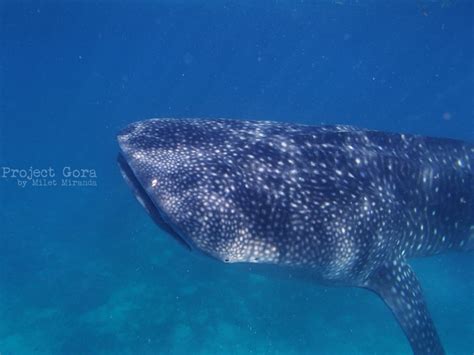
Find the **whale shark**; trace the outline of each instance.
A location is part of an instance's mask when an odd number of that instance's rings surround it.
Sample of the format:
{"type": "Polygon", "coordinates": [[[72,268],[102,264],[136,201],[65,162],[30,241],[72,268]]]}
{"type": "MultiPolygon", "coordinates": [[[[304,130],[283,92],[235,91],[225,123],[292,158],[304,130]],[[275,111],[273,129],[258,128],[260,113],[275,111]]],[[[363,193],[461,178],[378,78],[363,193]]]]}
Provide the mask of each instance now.
{"type": "Polygon", "coordinates": [[[160,118],[131,123],[116,136],[120,147],[118,162],[123,175],[137,198],[157,224],[186,248],[224,263],[249,263],[263,265],[269,269],[296,270],[307,278],[328,284],[366,288],[378,294],[393,313],[405,334],[414,354],[443,354],[444,350],[423,296],[421,286],[407,260],[414,257],[430,256],[448,251],[473,251],[474,244],[474,144],[453,139],[384,132],[339,125],[317,126],[278,122],[223,119],[186,119],[160,118]]]}

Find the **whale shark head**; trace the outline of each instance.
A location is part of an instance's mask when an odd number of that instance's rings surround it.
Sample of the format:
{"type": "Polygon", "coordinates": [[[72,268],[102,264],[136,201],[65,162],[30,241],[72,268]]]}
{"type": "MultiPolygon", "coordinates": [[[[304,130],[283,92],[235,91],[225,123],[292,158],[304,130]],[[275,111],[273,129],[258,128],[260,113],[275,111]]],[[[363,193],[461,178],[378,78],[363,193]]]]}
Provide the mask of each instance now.
{"type": "Polygon", "coordinates": [[[423,298],[420,285],[406,261],[407,256],[426,255],[470,244],[473,226],[472,199],[472,144],[450,140],[364,130],[346,126],[310,126],[272,122],[211,119],[153,119],[130,124],[118,136],[121,152],[118,159],[123,175],[139,200],[157,224],[185,246],[225,262],[246,262],[296,267],[311,279],[321,279],[333,283],[367,288],[377,293],[391,309],[405,332],[415,354],[444,354],[443,348],[423,298]]]}
{"type": "Polygon", "coordinates": [[[265,224],[264,219],[269,217],[259,211],[249,214],[250,210],[258,208],[258,204],[268,203],[262,193],[253,189],[247,181],[254,178],[243,172],[237,163],[242,160],[242,149],[248,142],[241,122],[224,120],[210,121],[186,119],[152,119],[131,124],[118,134],[118,140],[121,150],[118,159],[122,174],[138,199],[159,226],[188,248],[201,251],[219,260],[226,262],[258,262],[275,263],[278,259],[278,249],[271,237],[261,238],[262,232],[256,224],[253,217],[258,216],[260,226],[265,224]]]}

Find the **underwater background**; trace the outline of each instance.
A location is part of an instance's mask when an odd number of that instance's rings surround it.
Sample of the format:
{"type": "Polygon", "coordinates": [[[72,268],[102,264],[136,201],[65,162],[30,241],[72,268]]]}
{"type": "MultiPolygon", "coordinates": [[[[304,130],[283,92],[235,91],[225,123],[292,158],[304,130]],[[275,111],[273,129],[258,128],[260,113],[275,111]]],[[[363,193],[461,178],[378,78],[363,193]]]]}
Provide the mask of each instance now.
{"type": "MultiPolygon", "coordinates": [[[[297,280],[275,279],[242,271],[190,253],[155,226],[123,181],[116,163],[116,132],[132,121],[155,117],[222,117],[299,122],[309,124],[346,124],[375,129],[474,140],[474,6],[472,1],[427,1],[423,0],[357,1],[206,1],[202,0],[136,1],[0,1],[0,219],[0,354],[410,354],[409,344],[390,311],[375,294],[358,288],[332,288],[297,280]],[[4,176],[5,169],[31,169],[53,169],[59,186],[34,186],[32,179],[4,176]],[[91,186],[60,186],[64,168],[95,170],[96,176],[82,176],[74,180],[91,182],[91,186]]],[[[474,350],[474,261],[472,255],[454,253],[412,261],[447,354],[472,354],[474,350]]]]}

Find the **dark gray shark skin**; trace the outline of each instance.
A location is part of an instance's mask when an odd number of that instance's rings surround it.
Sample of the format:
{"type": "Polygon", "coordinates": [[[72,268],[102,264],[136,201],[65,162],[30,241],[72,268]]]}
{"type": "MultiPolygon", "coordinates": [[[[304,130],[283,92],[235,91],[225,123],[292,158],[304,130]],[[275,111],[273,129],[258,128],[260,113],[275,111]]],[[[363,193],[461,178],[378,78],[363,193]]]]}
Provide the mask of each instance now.
{"type": "Polygon", "coordinates": [[[332,284],[363,287],[376,292],[391,309],[405,333],[415,354],[444,354],[443,348],[423,297],[420,285],[406,260],[411,257],[427,256],[451,250],[465,251],[474,249],[474,144],[457,140],[372,131],[345,126],[312,126],[264,121],[251,121],[220,119],[151,119],[131,124],[118,134],[120,149],[119,162],[124,176],[153,219],[184,245],[226,263],[261,263],[274,268],[298,269],[317,280],[332,284]]]}

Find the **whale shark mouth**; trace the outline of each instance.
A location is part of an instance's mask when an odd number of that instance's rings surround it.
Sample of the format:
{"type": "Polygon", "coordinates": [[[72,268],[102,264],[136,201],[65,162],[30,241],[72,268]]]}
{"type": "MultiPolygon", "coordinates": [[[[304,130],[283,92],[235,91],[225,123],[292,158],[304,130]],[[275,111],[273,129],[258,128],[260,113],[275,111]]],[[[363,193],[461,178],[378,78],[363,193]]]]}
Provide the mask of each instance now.
{"type": "Polygon", "coordinates": [[[119,152],[117,159],[117,161],[123,177],[133,192],[136,198],[145,209],[156,224],[163,230],[169,234],[183,246],[192,251],[191,245],[182,237],[177,233],[169,223],[167,223],[162,211],[157,207],[140,182],[124,156],[119,152]]]}

